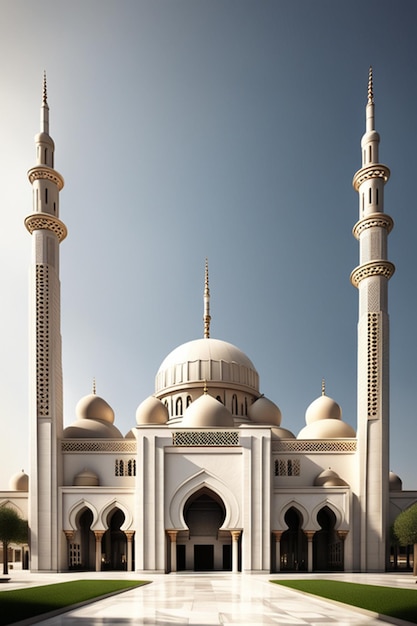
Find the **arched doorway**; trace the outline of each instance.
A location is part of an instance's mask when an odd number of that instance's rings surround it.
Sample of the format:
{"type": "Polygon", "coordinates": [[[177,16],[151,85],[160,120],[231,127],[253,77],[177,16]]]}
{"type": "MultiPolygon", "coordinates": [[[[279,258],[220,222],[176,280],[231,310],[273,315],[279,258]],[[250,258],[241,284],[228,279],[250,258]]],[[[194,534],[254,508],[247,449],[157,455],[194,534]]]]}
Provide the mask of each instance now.
{"type": "Polygon", "coordinates": [[[296,508],[292,507],[286,512],[284,519],[289,529],[284,532],[281,538],[281,571],[306,571],[307,567],[307,539],[302,529],[302,516],[296,508]]]}
{"type": "Polygon", "coordinates": [[[93,531],[91,529],[91,525],[93,521],[93,513],[89,508],[85,507],[79,513],[76,518],[77,531],[69,546],[69,565],[70,569],[75,569],[93,571],[95,570],[95,539],[93,531]]]}
{"type": "Polygon", "coordinates": [[[219,530],[224,522],[226,514],[225,506],[221,498],[208,488],[204,487],[192,495],[186,502],[184,506],[184,519],[188,528],[188,533],[180,533],[177,540],[177,570],[211,571],[216,570],[232,570],[232,549],[230,532],[219,530]]]}
{"type": "Polygon", "coordinates": [[[335,529],[336,521],[336,517],[334,513],[328,506],[325,506],[317,512],[317,521],[321,528],[315,534],[313,538],[313,569],[316,571],[343,571],[344,567],[344,542],[339,538],[335,529]]]}
{"type": "Polygon", "coordinates": [[[120,529],[126,519],[124,513],[120,509],[116,508],[109,513],[107,519],[108,529],[103,536],[102,541],[102,569],[107,570],[112,570],[121,571],[127,569],[127,539],[125,533],[120,529]]]}

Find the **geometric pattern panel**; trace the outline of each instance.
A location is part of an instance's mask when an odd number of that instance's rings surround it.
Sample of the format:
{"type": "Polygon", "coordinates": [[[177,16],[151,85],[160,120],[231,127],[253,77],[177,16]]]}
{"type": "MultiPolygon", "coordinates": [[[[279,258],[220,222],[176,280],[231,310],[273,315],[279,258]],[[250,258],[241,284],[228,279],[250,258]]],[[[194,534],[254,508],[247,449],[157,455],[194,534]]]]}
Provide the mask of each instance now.
{"type": "Polygon", "coordinates": [[[136,476],[136,461],[134,458],[129,460],[117,459],[115,461],[115,477],[132,476],[136,476]]]}
{"type": "Polygon", "coordinates": [[[36,378],[37,382],[37,413],[38,417],[49,417],[50,412],[49,401],[49,321],[49,273],[47,265],[36,265],[36,366],[37,374],[36,378]]]}
{"type": "Polygon", "coordinates": [[[75,440],[63,440],[61,443],[61,451],[65,453],[76,452],[103,452],[136,453],[136,441],[110,440],[104,440],[100,441],[96,440],[85,441],[75,440]]]}
{"type": "Polygon", "coordinates": [[[300,459],[275,459],[274,466],[274,472],[275,476],[300,476],[300,459]]]}
{"type": "Polygon", "coordinates": [[[379,334],[379,318],[378,313],[369,313],[368,316],[367,350],[368,368],[367,366],[368,376],[367,384],[368,386],[367,403],[368,419],[374,419],[378,417],[379,379],[379,361],[378,356],[379,334]]]}
{"type": "Polygon", "coordinates": [[[239,446],[239,433],[236,431],[226,431],[221,430],[217,431],[182,431],[174,432],[172,437],[173,445],[176,446],[239,446]]]}
{"type": "Polygon", "coordinates": [[[355,452],[357,448],[357,443],[355,439],[343,440],[301,440],[279,441],[273,442],[272,449],[275,452],[345,452],[355,452]]]}

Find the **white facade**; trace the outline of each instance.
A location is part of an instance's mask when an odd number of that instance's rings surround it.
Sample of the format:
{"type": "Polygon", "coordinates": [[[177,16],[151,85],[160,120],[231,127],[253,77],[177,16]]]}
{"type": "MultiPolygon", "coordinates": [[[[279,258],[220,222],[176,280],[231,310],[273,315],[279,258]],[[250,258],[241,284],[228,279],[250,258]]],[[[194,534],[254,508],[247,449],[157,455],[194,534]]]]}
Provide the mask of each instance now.
{"type": "Polygon", "coordinates": [[[354,185],[359,194],[359,218],[353,233],[359,241],[360,261],[351,278],[359,293],[358,354],[358,434],[343,421],[340,406],[325,394],[324,382],[321,396],[306,409],[306,425],[297,436],[281,426],[281,412],[275,403],[261,395],[257,370],[248,357],[234,345],[210,337],[210,299],[207,262],[205,273],[203,337],[178,347],[165,358],[156,375],[155,394],[138,405],[136,424],[125,438],[116,427],[112,408],[94,392],[77,403],[77,421],[63,430],[60,319],[59,244],[67,232],[59,217],[59,192],[64,183],[53,164],[54,145],[50,135],[45,85],[41,110],[41,133],[36,136],[37,164],[29,173],[34,199],[33,213],[25,220],[32,237],[31,308],[31,464],[29,493],[25,481],[14,481],[10,491],[0,493],[0,505],[13,502],[30,522],[30,567],[35,571],[65,571],[71,568],[129,570],[164,573],[178,570],[287,571],[384,571],[389,565],[388,527],[399,512],[417,500],[417,492],[403,492],[399,478],[389,474],[389,390],[388,281],[395,268],[387,258],[387,237],[394,222],[383,210],[383,190],[390,171],[378,162],[379,137],[375,129],[372,76],[370,72],[362,167],[354,176],[354,185]]]}

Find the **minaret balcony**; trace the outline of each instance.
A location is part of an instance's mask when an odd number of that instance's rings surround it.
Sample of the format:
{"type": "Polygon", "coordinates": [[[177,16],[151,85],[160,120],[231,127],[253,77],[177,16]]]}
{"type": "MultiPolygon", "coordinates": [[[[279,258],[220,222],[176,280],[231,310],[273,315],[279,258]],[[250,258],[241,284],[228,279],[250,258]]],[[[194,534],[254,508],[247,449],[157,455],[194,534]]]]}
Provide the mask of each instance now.
{"type": "Polygon", "coordinates": [[[376,164],[374,163],[362,168],[356,172],[353,178],[352,184],[355,190],[358,191],[360,187],[364,182],[374,178],[382,178],[386,184],[390,176],[390,171],[388,167],[382,164],[376,164]]]}
{"type": "Polygon", "coordinates": [[[43,212],[41,212],[32,214],[25,218],[25,226],[31,235],[36,230],[48,230],[53,232],[57,237],[59,242],[63,241],[67,235],[67,229],[64,223],[57,218],[43,212]]]}
{"type": "Polygon", "coordinates": [[[39,165],[32,168],[28,172],[28,177],[31,184],[33,184],[35,180],[43,179],[48,180],[52,182],[57,186],[60,192],[64,186],[64,180],[60,173],[46,165],[39,165]]]}
{"type": "Polygon", "coordinates": [[[393,228],[394,224],[393,220],[388,214],[382,213],[374,213],[368,215],[364,218],[358,221],[354,226],[352,230],[353,236],[358,240],[359,240],[361,233],[370,228],[382,228],[386,229],[389,234],[393,228]]]}

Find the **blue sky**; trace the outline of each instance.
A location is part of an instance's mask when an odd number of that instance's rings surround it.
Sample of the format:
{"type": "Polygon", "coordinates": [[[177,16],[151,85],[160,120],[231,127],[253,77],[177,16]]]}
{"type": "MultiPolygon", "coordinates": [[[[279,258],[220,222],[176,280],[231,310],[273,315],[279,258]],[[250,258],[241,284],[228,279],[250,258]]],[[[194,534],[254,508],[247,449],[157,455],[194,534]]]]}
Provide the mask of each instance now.
{"type": "Polygon", "coordinates": [[[356,428],[356,348],[357,292],[349,283],[350,272],[358,263],[358,246],[350,231],[358,218],[358,200],[350,181],[360,165],[360,140],[364,130],[368,66],[373,64],[377,128],[381,135],[380,158],[393,171],[385,193],[385,209],[396,222],[389,239],[389,258],[398,268],[389,285],[391,328],[391,468],[401,476],[406,488],[417,487],[413,463],[417,435],[416,402],[417,398],[416,255],[417,219],[415,168],[417,92],[417,5],[414,1],[260,0],[118,0],[47,1],[0,0],[1,131],[2,135],[0,201],[2,213],[0,340],[3,354],[0,369],[2,436],[0,443],[0,487],[6,487],[10,475],[28,466],[28,393],[27,337],[28,273],[31,242],[22,222],[31,211],[31,190],[25,173],[35,162],[33,135],[38,131],[42,76],[47,71],[52,136],[56,143],[55,164],[66,180],[59,209],[70,233],[61,246],[62,317],[65,425],[74,421],[76,401],[90,391],[95,376],[98,393],[114,407],[117,426],[125,433],[135,424],[135,407],[153,391],[155,373],[166,354],[179,344],[202,336],[204,261],[208,256],[210,272],[212,336],[235,343],[252,359],[260,375],[261,391],[278,404],[283,414],[283,426],[297,433],[304,425],[305,409],[320,393],[323,376],[328,394],[341,404],[344,419],[356,428]]]}

